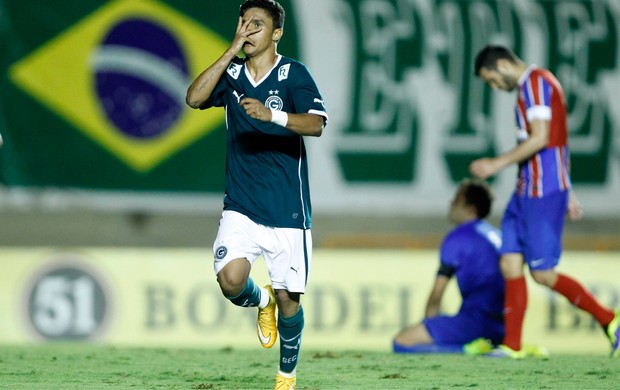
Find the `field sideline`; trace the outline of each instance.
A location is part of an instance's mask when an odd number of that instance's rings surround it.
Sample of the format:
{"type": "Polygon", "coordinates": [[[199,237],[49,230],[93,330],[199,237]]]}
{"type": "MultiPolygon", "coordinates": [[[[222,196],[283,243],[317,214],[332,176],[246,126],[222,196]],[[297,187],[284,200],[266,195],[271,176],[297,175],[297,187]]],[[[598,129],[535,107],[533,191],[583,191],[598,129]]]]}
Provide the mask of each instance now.
{"type": "MultiPolygon", "coordinates": [[[[218,350],[158,348],[125,348],[87,344],[43,344],[36,346],[3,346],[0,350],[0,388],[5,389],[225,389],[272,389],[278,349],[264,350],[260,348],[239,350],[228,348],[218,350]]],[[[554,355],[549,360],[529,359],[520,361],[458,355],[396,355],[388,352],[303,350],[298,375],[298,389],[315,390],[356,389],[426,389],[431,390],[454,389],[573,389],[577,390],[620,389],[620,359],[613,360],[601,355],[554,355]]]]}

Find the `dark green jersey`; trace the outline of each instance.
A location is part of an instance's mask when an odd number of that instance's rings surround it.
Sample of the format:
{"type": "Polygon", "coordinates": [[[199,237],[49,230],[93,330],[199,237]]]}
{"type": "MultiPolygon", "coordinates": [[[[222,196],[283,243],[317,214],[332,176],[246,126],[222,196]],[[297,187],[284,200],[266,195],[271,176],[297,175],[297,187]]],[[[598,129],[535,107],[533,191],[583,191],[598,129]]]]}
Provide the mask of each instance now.
{"type": "Polygon", "coordinates": [[[275,66],[262,80],[254,81],[247,71],[244,59],[234,58],[203,108],[217,106],[226,108],[227,140],[225,209],[238,211],[258,223],[268,226],[307,229],[311,227],[311,208],[307,159],[303,137],[279,125],[250,118],[239,103],[245,97],[254,98],[264,103],[266,107],[290,113],[311,113],[323,116],[327,121],[327,116],[319,90],[305,65],[297,61],[280,56],[275,66]]]}

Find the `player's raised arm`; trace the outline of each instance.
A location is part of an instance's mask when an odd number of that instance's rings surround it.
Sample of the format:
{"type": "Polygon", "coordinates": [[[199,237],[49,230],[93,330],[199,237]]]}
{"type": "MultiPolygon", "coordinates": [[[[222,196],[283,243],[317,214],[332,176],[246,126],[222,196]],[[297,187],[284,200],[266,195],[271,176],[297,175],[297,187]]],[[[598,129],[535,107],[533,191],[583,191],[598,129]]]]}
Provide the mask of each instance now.
{"type": "Polygon", "coordinates": [[[236,34],[230,46],[219,59],[200,74],[192,83],[189,87],[186,96],[186,104],[193,108],[200,108],[210,96],[218,82],[235,56],[239,53],[250,36],[260,31],[263,27],[250,28],[253,18],[248,19],[247,21],[243,22],[241,17],[239,17],[236,34]]]}

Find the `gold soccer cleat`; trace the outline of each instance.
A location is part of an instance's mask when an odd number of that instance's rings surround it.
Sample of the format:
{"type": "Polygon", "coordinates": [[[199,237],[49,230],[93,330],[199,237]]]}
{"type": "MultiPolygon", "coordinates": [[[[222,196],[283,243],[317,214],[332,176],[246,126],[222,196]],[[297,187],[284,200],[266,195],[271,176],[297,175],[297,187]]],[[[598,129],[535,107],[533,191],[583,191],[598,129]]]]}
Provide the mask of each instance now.
{"type": "Polygon", "coordinates": [[[258,310],[257,329],[257,334],[262,346],[265,348],[271,348],[275,343],[277,339],[276,305],[275,298],[275,294],[273,288],[268,284],[265,288],[269,294],[269,304],[264,308],[258,310]]]}
{"type": "Polygon", "coordinates": [[[286,374],[279,371],[276,376],[276,380],[274,390],[296,390],[296,375],[294,372],[290,374],[286,374]]]}

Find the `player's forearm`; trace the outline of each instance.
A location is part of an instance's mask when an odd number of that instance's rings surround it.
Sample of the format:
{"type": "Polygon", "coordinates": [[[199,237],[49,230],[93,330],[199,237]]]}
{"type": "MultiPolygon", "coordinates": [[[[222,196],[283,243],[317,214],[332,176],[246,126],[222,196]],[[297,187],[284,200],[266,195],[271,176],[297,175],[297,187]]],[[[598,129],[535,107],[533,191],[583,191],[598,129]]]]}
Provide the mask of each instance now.
{"type": "Polygon", "coordinates": [[[199,108],[210,96],[218,82],[226,70],[236,53],[229,49],[214,63],[201,73],[192,83],[189,87],[186,96],[186,104],[193,108],[199,108]]]}
{"type": "Polygon", "coordinates": [[[440,301],[435,300],[431,301],[429,300],[426,307],[425,314],[425,318],[429,318],[434,317],[438,315],[440,310],[440,301]]]}
{"type": "Polygon", "coordinates": [[[433,317],[438,315],[440,311],[441,302],[443,294],[443,288],[440,286],[436,286],[433,290],[427,301],[425,312],[425,318],[433,317]]]}
{"type": "Polygon", "coordinates": [[[548,142],[548,138],[541,136],[532,136],[510,151],[498,156],[497,161],[500,165],[502,169],[512,164],[521,162],[526,160],[547,146],[548,142]]]}
{"type": "Polygon", "coordinates": [[[296,134],[310,136],[314,136],[318,137],[321,136],[324,127],[325,121],[322,116],[314,114],[294,114],[288,113],[288,120],[285,127],[296,134]]]}
{"type": "Polygon", "coordinates": [[[549,141],[550,125],[548,121],[544,120],[535,120],[529,123],[530,129],[530,134],[527,139],[512,150],[498,157],[500,162],[504,167],[514,163],[519,163],[526,160],[543,149],[548,145],[549,141]]]}
{"type": "Polygon", "coordinates": [[[426,308],[425,313],[425,317],[428,318],[433,317],[439,315],[440,311],[441,302],[448,282],[450,278],[444,275],[437,275],[434,285],[430,294],[427,300],[426,308]]]}

